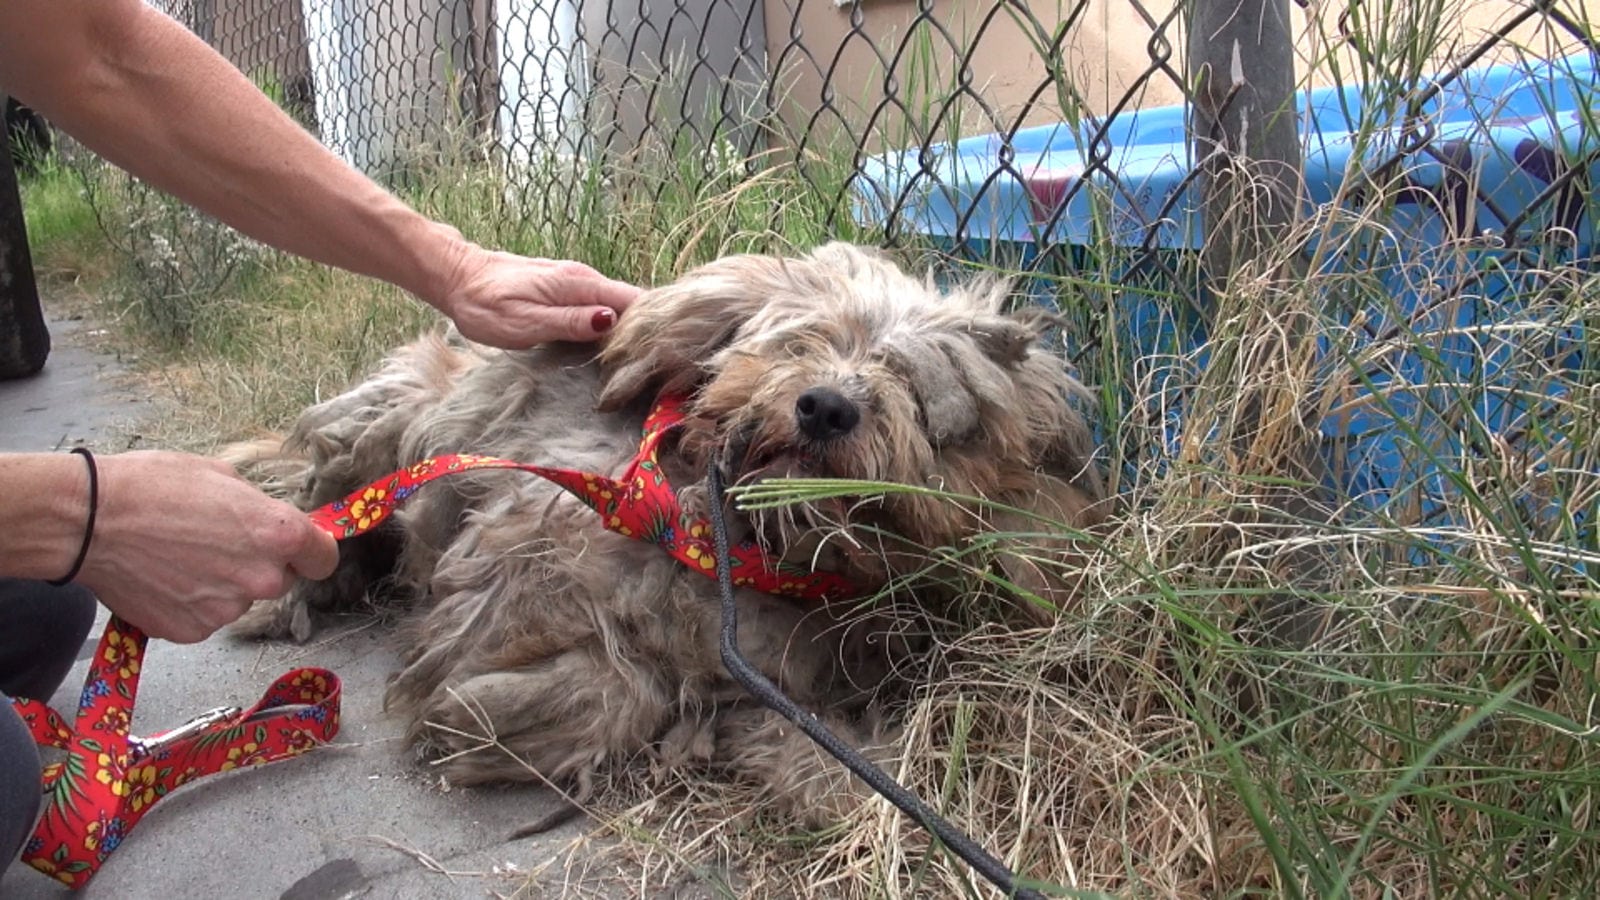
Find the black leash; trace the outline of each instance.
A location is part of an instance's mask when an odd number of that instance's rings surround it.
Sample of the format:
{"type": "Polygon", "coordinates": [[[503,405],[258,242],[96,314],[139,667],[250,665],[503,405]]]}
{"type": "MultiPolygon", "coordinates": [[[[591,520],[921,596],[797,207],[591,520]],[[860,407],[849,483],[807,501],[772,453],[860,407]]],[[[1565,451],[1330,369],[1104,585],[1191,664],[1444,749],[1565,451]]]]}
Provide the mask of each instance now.
{"type": "MultiPolygon", "coordinates": [[[[1027,900],[1043,900],[1043,896],[1035,890],[1017,885],[1013,873],[964,833],[954,827],[894,779],[832,733],[816,717],[800,708],[742,656],[737,646],[736,632],[737,614],[730,566],[717,566],[721,600],[721,658],[725,667],[746,690],[769,708],[782,715],[876,791],[916,821],[975,870],[1011,897],[1027,900]]],[[[711,491],[710,514],[715,547],[719,561],[728,559],[729,541],[724,513],[724,483],[715,459],[708,465],[708,483],[711,491]]]]}

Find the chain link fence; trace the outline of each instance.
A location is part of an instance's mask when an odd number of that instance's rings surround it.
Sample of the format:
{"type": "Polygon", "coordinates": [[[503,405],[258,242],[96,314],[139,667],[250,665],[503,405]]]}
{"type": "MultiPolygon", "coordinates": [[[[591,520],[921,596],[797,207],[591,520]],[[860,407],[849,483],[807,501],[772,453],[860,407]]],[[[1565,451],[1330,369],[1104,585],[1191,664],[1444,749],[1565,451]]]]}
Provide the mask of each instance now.
{"type": "MultiPolygon", "coordinates": [[[[986,239],[998,196],[1011,181],[1024,185],[1030,205],[1027,239],[1042,247],[1068,239],[1073,198],[1098,180],[1120,185],[1118,150],[1132,111],[1180,104],[1188,95],[1186,5],[1158,0],[1066,0],[956,4],[901,0],[802,3],[783,0],[151,0],[222,51],[344,158],[370,173],[389,178],[462,137],[482,141],[511,175],[526,174],[552,158],[606,168],[649,146],[747,166],[850,164],[849,179],[813,178],[818,191],[834,191],[839,214],[866,202],[890,234],[919,229],[928,193],[955,189],[952,238],[986,239]],[[1080,154],[1077,172],[1039,171],[1040,128],[1060,125],[1081,131],[1070,147],[1059,140],[1045,149],[1080,154]],[[939,164],[960,140],[986,142],[990,171],[964,171],[958,185],[939,164]],[[870,177],[895,164],[894,180],[870,177]]],[[[1358,0],[1335,8],[1317,0],[1296,0],[1286,32],[1296,45],[1301,82],[1309,86],[1364,83],[1384,100],[1348,114],[1340,128],[1401,127],[1405,133],[1376,172],[1441,152],[1428,105],[1473,66],[1595,52],[1585,8],[1498,0],[1436,0],[1408,6],[1358,0]]],[[[1540,214],[1539,204],[1514,211],[1496,209],[1485,191],[1497,228],[1512,238],[1540,214]]],[[[1169,229],[1178,191],[1170,191],[1141,230],[1169,229]]],[[[1182,154],[1181,133],[1161,138],[1182,154]]]]}
{"type": "MultiPolygon", "coordinates": [[[[1287,272],[1321,277],[1317,315],[1343,329],[1317,338],[1316,357],[1344,371],[1324,386],[1319,429],[1339,446],[1321,454],[1353,496],[1412,522],[1427,522],[1452,505],[1442,457],[1493,456],[1501,445],[1547,432],[1546,397],[1570,395],[1569,373],[1593,365],[1571,299],[1593,269],[1594,176],[1600,175],[1596,45],[1585,0],[1254,0],[1210,9],[1258,17],[1246,40],[1204,71],[1193,62],[1221,32],[1202,33],[1203,7],[1175,0],[841,0],[151,0],[218,48],[342,158],[386,182],[425,190],[464,159],[487,175],[471,206],[492,239],[561,234],[596,209],[619,218],[674,191],[706,204],[782,173],[787,193],[762,203],[754,229],[801,243],[834,235],[933,252],[939,259],[1024,274],[1024,290],[1059,313],[1067,351],[1107,392],[1110,452],[1131,480],[1180,453],[1186,416],[1212,356],[1217,284],[1287,272]],[[1295,107],[1301,221],[1239,257],[1240,272],[1204,272],[1205,221],[1222,223],[1210,244],[1237,236],[1221,210],[1204,209],[1205,160],[1194,139],[1202,79],[1223,108],[1254,90],[1240,75],[1263,52],[1289,50],[1293,91],[1265,109],[1295,107]],[[1539,351],[1494,326],[1509,315],[1541,334],[1539,351]]],[[[1242,141],[1270,122],[1237,124],[1242,141]]],[[[162,246],[195,243],[175,231],[162,246]]]]}
{"type": "MultiPolygon", "coordinates": [[[[429,159],[481,150],[513,187],[498,215],[514,228],[565,229],[589,197],[581,187],[589,172],[602,172],[615,193],[639,195],[635,174],[652,158],[697,163],[706,175],[789,169],[812,191],[828,234],[863,226],[888,245],[924,237],[962,257],[1070,275],[1083,272],[1086,250],[1112,251],[1118,283],[1193,289],[1188,257],[1165,252],[1199,245],[1197,168],[1186,131],[1189,45],[1189,6],[1180,0],[1012,0],[957,4],[920,0],[208,0],[151,0],[212,43],[350,163],[383,179],[403,180],[429,159]]],[[[1342,196],[1369,206],[1441,202],[1430,195],[1466,188],[1484,215],[1472,216],[1456,196],[1452,226],[1521,246],[1552,222],[1578,216],[1586,166],[1552,158],[1589,147],[1546,148],[1515,164],[1545,181],[1538,196],[1506,205],[1461,154],[1461,139],[1439,134],[1441,100],[1472,66],[1569,58],[1596,50],[1586,8],[1538,0],[1428,0],[1418,2],[1296,0],[1282,34],[1294,45],[1302,115],[1315,106],[1320,133],[1353,134],[1373,142],[1362,158],[1362,177],[1386,189],[1342,196]],[[1443,185],[1390,189],[1397,172],[1441,167],[1443,185]],[[1359,85],[1371,93],[1365,101],[1310,99],[1312,88],[1359,85]]],[[[1320,160],[1312,198],[1325,201],[1346,175],[1338,160],[1320,160]]],[[[1491,95],[1470,112],[1484,123],[1504,114],[1491,95]]]]}

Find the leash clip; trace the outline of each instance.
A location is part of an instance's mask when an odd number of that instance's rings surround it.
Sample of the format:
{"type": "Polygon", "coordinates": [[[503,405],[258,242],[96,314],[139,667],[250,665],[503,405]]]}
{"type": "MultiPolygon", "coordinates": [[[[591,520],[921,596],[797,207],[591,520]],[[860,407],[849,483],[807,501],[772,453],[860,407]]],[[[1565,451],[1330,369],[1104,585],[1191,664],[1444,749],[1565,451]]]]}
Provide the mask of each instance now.
{"type": "Polygon", "coordinates": [[[243,712],[242,708],[235,706],[218,707],[198,715],[186,723],[149,738],[128,737],[130,755],[137,759],[155,752],[165,747],[237,717],[243,712]]]}

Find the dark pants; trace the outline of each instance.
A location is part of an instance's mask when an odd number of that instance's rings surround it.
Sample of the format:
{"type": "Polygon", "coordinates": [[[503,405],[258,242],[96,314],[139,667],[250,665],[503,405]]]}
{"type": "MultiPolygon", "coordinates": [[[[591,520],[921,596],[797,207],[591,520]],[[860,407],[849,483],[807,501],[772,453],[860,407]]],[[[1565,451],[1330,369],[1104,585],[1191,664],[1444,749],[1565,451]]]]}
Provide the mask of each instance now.
{"type": "Polygon", "coordinates": [[[76,661],[95,618],[98,605],[90,592],[79,586],[53,587],[40,582],[0,578],[0,696],[0,751],[0,875],[9,867],[34,827],[42,799],[41,762],[36,744],[6,698],[14,696],[49,701],[76,661]]]}

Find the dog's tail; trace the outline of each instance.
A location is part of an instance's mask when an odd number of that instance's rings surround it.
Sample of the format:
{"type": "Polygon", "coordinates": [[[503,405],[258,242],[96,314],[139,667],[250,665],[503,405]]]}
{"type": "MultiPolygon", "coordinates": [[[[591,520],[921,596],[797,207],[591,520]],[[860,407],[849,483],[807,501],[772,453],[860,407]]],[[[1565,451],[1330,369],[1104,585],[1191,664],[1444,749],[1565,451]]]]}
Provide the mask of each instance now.
{"type": "Polygon", "coordinates": [[[293,459],[303,462],[306,458],[303,453],[294,453],[285,446],[284,436],[278,432],[251,440],[236,442],[224,446],[216,456],[243,471],[261,464],[269,464],[293,459]]]}
{"type": "Polygon", "coordinates": [[[231,465],[242,476],[271,496],[293,500],[303,491],[311,471],[311,458],[303,447],[297,447],[280,434],[273,434],[250,440],[231,443],[222,447],[214,456],[231,465]]]}
{"type": "Polygon", "coordinates": [[[392,353],[372,376],[341,393],[305,410],[286,433],[272,434],[226,446],[217,454],[252,482],[308,512],[400,467],[400,437],[416,417],[438,403],[463,374],[488,359],[486,352],[451,333],[430,333],[392,353]]]}

